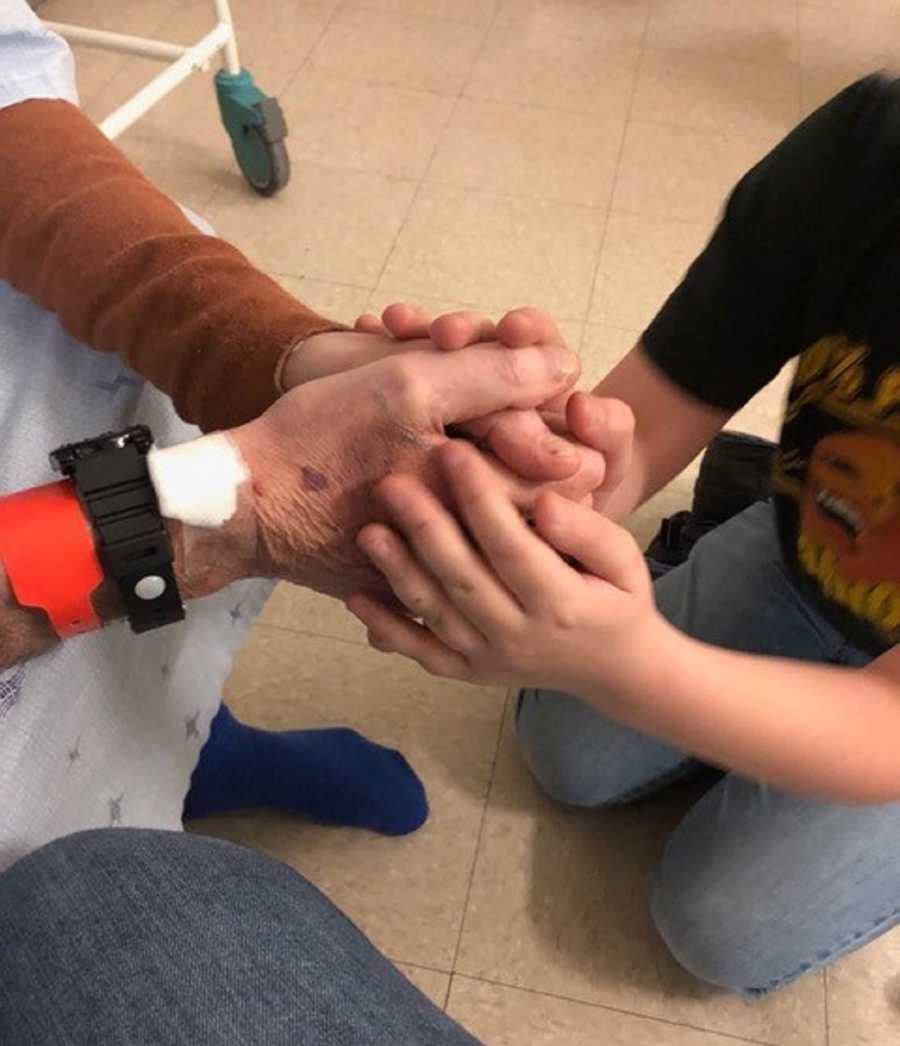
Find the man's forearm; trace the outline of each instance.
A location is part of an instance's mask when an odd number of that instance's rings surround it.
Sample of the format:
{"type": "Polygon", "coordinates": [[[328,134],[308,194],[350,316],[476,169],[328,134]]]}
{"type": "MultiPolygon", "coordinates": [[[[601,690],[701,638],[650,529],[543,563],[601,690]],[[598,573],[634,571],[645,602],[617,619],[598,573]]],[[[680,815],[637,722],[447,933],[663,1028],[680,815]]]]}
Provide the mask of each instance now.
{"type": "Polygon", "coordinates": [[[3,161],[0,165],[0,277],[56,315],[68,333],[98,351],[118,352],[126,363],[171,396],[181,416],[207,430],[230,427],[258,417],[277,397],[277,371],[290,348],[309,334],[338,326],[309,310],[253,266],[238,250],[218,238],[201,234],[174,203],[158,190],[71,103],[34,99],[0,110],[3,161]]]}
{"type": "Polygon", "coordinates": [[[882,803],[900,799],[900,681],[884,672],[884,658],[861,670],[732,652],[687,638],[666,623],[658,631],[658,645],[616,696],[590,686],[584,696],[613,717],[710,762],[780,788],[836,802],[882,803]]]}

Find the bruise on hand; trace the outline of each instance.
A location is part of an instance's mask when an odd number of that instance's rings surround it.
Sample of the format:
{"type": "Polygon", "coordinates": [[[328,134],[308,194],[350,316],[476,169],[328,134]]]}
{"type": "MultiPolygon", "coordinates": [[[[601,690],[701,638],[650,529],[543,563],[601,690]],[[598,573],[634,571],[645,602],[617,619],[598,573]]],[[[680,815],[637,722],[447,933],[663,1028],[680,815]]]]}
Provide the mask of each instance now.
{"type": "Polygon", "coordinates": [[[304,465],[301,472],[304,489],[315,492],[320,492],[326,489],[329,485],[329,480],[326,475],[313,467],[304,465]]]}

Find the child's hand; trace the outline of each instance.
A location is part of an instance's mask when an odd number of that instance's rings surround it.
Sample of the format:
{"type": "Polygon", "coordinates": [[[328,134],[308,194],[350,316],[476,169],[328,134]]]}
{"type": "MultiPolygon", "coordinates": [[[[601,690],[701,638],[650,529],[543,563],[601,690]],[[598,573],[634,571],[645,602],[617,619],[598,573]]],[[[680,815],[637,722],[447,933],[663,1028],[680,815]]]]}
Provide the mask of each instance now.
{"type": "Polygon", "coordinates": [[[348,608],[368,627],[370,643],[379,650],[407,655],[435,675],[476,681],[552,686],[577,692],[598,686],[616,688],[630,682],[653,654],[656,636],[666,627],[655,609],[649,573],[634,539],[623,529],[592,510],[549,493],[541,494],[534,508],[534,531],[524,520],[477,451],[461,442],[452,442],[438,452],[452,497],[470,537],[430,491],[412,477],[393,475],[382,482],[377,490],[395,529],[379,524],[368,525],[358,536],[359,545],[420,625],[387,609],[369,597],[358,593],[348,600],[348,608]]]}

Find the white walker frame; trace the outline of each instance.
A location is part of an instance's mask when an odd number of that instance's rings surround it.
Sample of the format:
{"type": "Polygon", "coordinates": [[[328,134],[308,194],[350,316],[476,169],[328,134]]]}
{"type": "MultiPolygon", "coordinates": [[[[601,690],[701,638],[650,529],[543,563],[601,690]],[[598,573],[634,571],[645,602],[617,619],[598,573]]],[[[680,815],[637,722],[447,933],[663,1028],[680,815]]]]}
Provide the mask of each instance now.
{"type": "Polygon", "coordinates": [[[290,168],[284,141],[287,132],[278,102],[264,95],[255,85],[249,73],[241,67],[229,0],[212,0],[215,26],[196,43],[188,46],[125,34],[47,21],[45,25],[71,43],[148,58],[166,63],[166,68],[101,122],[98,126],[107,137],[114,140],[195,72],[207,69],[215,56],[221,54],[222,70],[216,78],[216,87],[222,118],[243,173],[254,189],[264,195],[271,195],[288,182],[290,168]]]}

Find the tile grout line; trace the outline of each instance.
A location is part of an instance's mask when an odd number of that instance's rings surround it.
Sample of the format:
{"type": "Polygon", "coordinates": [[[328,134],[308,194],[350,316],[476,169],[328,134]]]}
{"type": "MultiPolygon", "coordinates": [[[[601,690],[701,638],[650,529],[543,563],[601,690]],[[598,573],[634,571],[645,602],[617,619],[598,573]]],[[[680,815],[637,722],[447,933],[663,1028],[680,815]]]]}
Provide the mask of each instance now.
{"type": "Polygon", "coordinates": [[[610,217],[613,212],[615,195],[617,189],[628,131],[632,121],[632,114],[639,80],[643,66],[652,8],[648,4],[645,16],[639,51],[639,56],[625,114],[619,146],[603,228],[599,237],[590,285],[590,290],[583,320],[582,342],[583,344],[594,307],[596,293],[610,217]]]}
{"type": "Polygon", "coordinates": [[[627,217],[648,219],[671,222],[684,225],[704,226],[712,230],[717,219],[714,219],[712,224],[706,221],[700,221],[694,218],[684,218],[658,212],[636,211],[629,208],[617,207],[609,207],[610,214],[627,217]]]}
{"type": "MultiPolygon", "coordinates": [[[[473,21],[449,15],[433,13],[429,11],[411,12],[403,12],[395,8],[379,6],[375,3],[360,2],[356,6],[360,9],[375,13],[395,15],[402,14],[423,19],[469,26],[477,29],[489,24],[492,28],[503,2],[500,0],[494,19],[487,23],[473,21]]],[[[664,45],[648,46],[646,50],[674,53],[699,59],[705,56],[703,48],[673,44],[664,45]]],[[[776,61],[766,61],[756,58],[739,58],[739,64],[766,69],[800,64],[787,58],[776,61]]],[[[574,30],[567,31],[556,28],[546,32],[546,36],[564,40],[585,40],[584,35],[574,30]]],[[[615,46],[614,42],[598,39],[594,43],[611,48],[615,46]]],[[[508,23],[499,23],[513,30],[520,28],[519,23],[514,20],[508,23]]],[[[429,88],[409,88],[415,90],[429,91],[429,88]]],[[[343,78],[340,73],[335,73],[339,78],[343,78]]],[[[617,41],[622,45],[626,41],[617,41]]],[[[345,7],[350,1],[345,0],[345,7]]],[[[642,43],[637,47],[642,50],[642,43]]]]}
{"type": "Polygon", "coordinates": [[[507,719],[513,699],[513,688],[509,688],[505,697],[497,733],[497,739],[479,824],[466,891],[461,909],[459,928],[451,966],[451,974],[447,992],[447,1002],[449,1002],[450,991],[457,973],[457,968],[471,897],[477,865],[481,850],[489,807],[495,781],[496,771],[507,719]]]}
{"type": "Polygon", "coordinates": [[[286,632],[290,634],[307,638],[333,641],[369,650],[368,644],[361,640],[355,640],[330,634],[318,633],[308,629],[296,628],[289,626],[275,624],[257,620],[253,625],[254,629],[273,630],[279,632],[286,632]]]}
{"type": "MultiPolygon", "coordinates": [[[[465,94],[465,97],[485,103],[516,108],[533,108],[543,112],[575,114],[600,118],[617,119],[617,114],[613,111],[598,110],[531,101],[521,103],[505,98],[499,98],[478,94],[465,94]]],[[[329,69],[320,73],[339,81],[392,88],[399,91],[443,98],[454,98],[458,96],[437,89],[371,76],[355,76],[339,71],[329,69]]],[[[647,122],[654,122],[673,127],[682,127],[686,126],[690,129],[707,130],[708,128],[677,124],[672,124],[667,121],[647,118],[647,122]]],[[[310,58],[309,54],[301,64],[300,70],[292,76],[291,85],[310,58]]],[[[795,65],[799,67],[799,63],[784,63],[788,65],[795,65]]],[[[684,54],[694,55],[694,52],[685,51],[684,54]]],[[[762,66],[762,68],[773,68],[773,66],[762,66]]]]}
{"type": "MultiPolygon", "coordinates": [[[[593,297],[593,283],[591,289],[591,293],[584,319],[581,323],[578,337],[579,339],[576,347],[566,346],[572,351],[574,351],[583,365],[583,351],[587,338],[588,323],[587,316],[589,315],[591,307],[591,301],[593,297]]],[[[579,376],[579,383],[583,376],[583,372],[579,376]]],[[[580,387],[576,382],[576,390],[580,387]]]]}
{"type": "Polygon", "coordinates": [[[825,1033],[825,1046],[830,1046],[831,1042],[830,1027],[830,1014],[829,971],[827,967],[822,970],[823,988],[824,1029],[825,1033]]]}
{"type": "Polygon", "coordinates": [[[441,1009],[446,1013],[448,1010],[449,1003],[455,978],[455,974],[451,972],[448,977],[447,985],[441,1006],[441,1009]]]}
{"type": "MultiPolygon", "coordinates": [[[[542,204],[549,204],[555,207],[576,207],[588,211],[600,212],[609,209],[609,205],[604,206],[596,204],[576,202],[572,200],[545,194],[535,195],[526,192],[512,193],[497,193],[490,190],[480,190],[477,186],[466,185],[456,182],[445,181],[432,178],[427,180],[427,184],[441,188],[456,189],[466,193],[476,193],[480,192],[500,198],[508,198],[530,202],[535,205],[542,204]]],[[[426,182],[425,177],[422,184],[426,182]]]]}
{"type": "Polygon", "coordinates": [[[346,289],[363,291],[367,293],[371,293],[371,288],[363,285],[339,280],[327,280],[286,272],[282,272],[271,269],[267,269],[265,273],[274,278],[285,278],[301,280],[312,282],[326,283],[346,289]]]}
{"type": "Polygon", "coordinates": [[[411,962],[391,956],[385,955],[388,960],[393,963],[416,969],[448,976],[451,976],[451,971],[442,969],[435,966],[431,966],[416,962],[411,962]]]}
{"type": "MultiPolygon", "coordinates": [[[[355,6],[358,9],[385,14],[400,15],[407,18],[414,17],[469,26],[473,28],[482,28],[491,22],[477,22],[442,14],[438,14],[428,11],[405,11],[396,8],[379,6],[375,3],[367,3],[363,0],[358,0],[355,6]]],[[[498,0],[498,6],[501,1],[498,0]]]]}
{"type": "Polygon", "coordinates": [[[746,1037],[731,1032],[715,1030],[697,1025],[674,1021],[666,1018],[630,1010],[602,1003],[593,1002],[553,992],[530,988],[486,977],[466,973],[456,972],[452,976],[527,994],[554,999],[564,1002],[617,1014],[667,1026],[695,1031],[705,1035],[712,1035],[731,1040],[741,1046],[782,1046],[774,1041],[746,1037]]]}
{"type": "Polygon", "coordinates": [[[339,15],[348,4],[348,0],[340,0],[325,21],[323,26],[295,71],[287,80],[279,93],[284,96],[294,84],[307,65],[311,64],[312,55],[339,15]]]}
{"type": "MultiPolygon", "coordinates": [[[[370,169],[349,167],[315,161],[309,161],[305,166],[326,171],[365,174],[389,181],[416,184],[425,180],[413,177],[377,172],[370,169]]],[[[463,190],[475,194],[494,197],[500,199],[525,200],[531,202],[545,200],[547,197],[535,197],[512,193],[443,183],[429,183],[463,190]]],[[[584,211],[603,211],[607,209],[602,207],[552,200],[547,200],[555,206],[563,206],[584,211]]]]}
{"type": "Polygon", "coordinates": [[[630,106],[626,122],[632,122],[666,128],[671,130],[686,131],[698,134],[706,134],[727,141],[739,140],[755,144],[764,143],[770,148],[769,140],[758,134],[749,134],[745,132],[737,132],[725,131],[706,126],[691,125],[653,117],[632,117],[630,106]]]}
{"type": "MultiPolygon", "coordinates": [[[[520,109],[530,109],[550,113],[565,113],[600,119],[627,119],[630,102],[622,116],[613,111],[595,110],[530,101],[524,103],[474,94],[463,94],[464,98],[501,107],[520,109]]],[[[328,78],[345,82],[392,88],[398,91],[427,95],[440,98],[460,98],[459,94],[452,94],[432,88],[411,85],[398,81],[373,77],[360,77],[327,70],[328,78]]],[[[653,117],[640,117],[639,121],[669,128],[713,134],[721,138],[740,138],[755,140],[758,136],[753,134],[724,132],[713,127],[679,123],[653,117]]],[[[311,51],[284,90],[288,89],[311,60],[311,51]]],[[[639,62],[645,53],[641,50],[639,62]]]]}
{"type": "MultiPolygon", "coordinates": [[[[429,185],[457,189],[464,192],[498,199],[524,201],[532,204],[545,202],[555,207],[563,207],[581,211],[598,213],[611,211],[640,217],[657,218],[687,224],[706,224],[694,219],[646,211],[635,211],[625,208],[578,203],[544,196],[533,196],[444,182],[428,181],[429,185]]],[[[374,171],[368,168],[358,168],[309,160],[304,166],[324,171],[365,175],[391,182],[415,184],[418,191],[425,185],[425,179],[374,171]]],[[[743,137],[745,141],[763,144],[762,139],[738,135],[727,135],[703,129],[668,123],[664,121],[643,120],[637,121],[676,130],[684,130],[704,134],[713,134],[725,139],[732,140],[743,137]]],[[[624,135],[631,118],[625,124],[612,189],[614,193],[618,177],[624,135]]],[[[312,276],[305,274],[307,278],[353,286],[360,286],[322,276],[312,276]]],[[[300,274],[285,272],[281,275],[300,277],[300,274]]],[[[427,163],[431,164],[434,152],[427,163]]]]}
{"type": "MultiPolygon", "coordinates": [[[[762,70],[769,69],[782,69],[793,66],[799,66],[799,60],[783,59],[776,61],[762,61],[757,59],[743,57],[735,60],[736,64],[762,70]]],[[[700,59],[704,57],[705,53],[701,48],[672,45],[652,45],[646,47],[647,51],[659,53],[672,54],[700,59]]]]}
{"type": "Polygon", "coordinates": [[[456,113],[474,67],[484,50],[488,36],[494,25],[500,9],[501,0],[495,0],[494,12],[490,21],[484,25],[480,42],[471,61],[439,134],[437,137],[409,204],[399,224],[380,270],[374,282],[373,295],[379,292],[381,282],[397,247],[400,238],[426,183],[426,179],[452,120],[456,113]]]}

